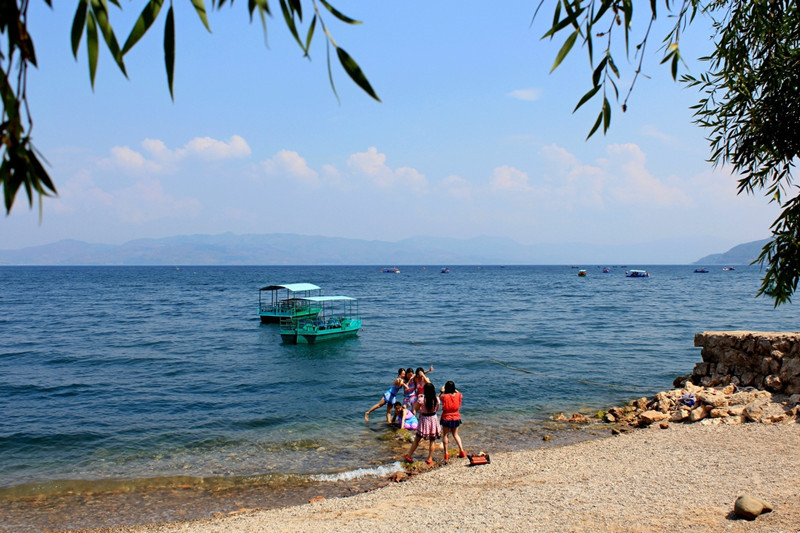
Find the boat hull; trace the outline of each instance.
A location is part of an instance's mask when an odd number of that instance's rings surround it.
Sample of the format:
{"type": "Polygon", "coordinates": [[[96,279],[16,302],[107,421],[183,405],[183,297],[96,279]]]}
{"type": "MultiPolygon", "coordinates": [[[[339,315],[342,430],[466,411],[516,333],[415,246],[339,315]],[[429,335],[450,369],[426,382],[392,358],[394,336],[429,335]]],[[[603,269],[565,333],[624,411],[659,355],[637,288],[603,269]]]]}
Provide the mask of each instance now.
{"type": "Polygon", "coordinates": [[[306,325],[292,329],[282,329],[280,333],[282,340],[285,344],[315,344],[319,342],[353,337],[357,336],[361,326],[361,320],[350,320],[349,322],[338,327],[330,327],[310,325],[306,325]]]}

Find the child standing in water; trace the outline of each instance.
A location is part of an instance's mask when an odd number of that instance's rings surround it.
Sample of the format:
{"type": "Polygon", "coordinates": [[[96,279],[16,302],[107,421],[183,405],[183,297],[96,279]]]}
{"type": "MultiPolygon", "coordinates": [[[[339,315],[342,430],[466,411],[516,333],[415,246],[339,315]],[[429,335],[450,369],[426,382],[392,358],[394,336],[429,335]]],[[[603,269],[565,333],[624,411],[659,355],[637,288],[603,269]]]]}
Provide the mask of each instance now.
{"type": "Polygon", "coordinates": [[[440,398],[442,406],[441,424],[442,428],[442,438],[444,450],[444,458],[446,463],[449,459],[448,448],[448,433],[451,433],[458,446],[459,450],[458,457],[466,457],[466,453],[462,444],[460,436],[458,434],[458,427],[462,424],[459,410],[462,402],[462,394],[457,390],[453,381],[447,381],[440,393],[440,398]]]}
{"type": "Polygon", "coordinates": [[[404,457],[405,461],[409,462],[413,462],[413,454],[422,439],[429,440],[430,443],[428,457],[425,462],[429,465],[432,465],[435,440],[441,436],[441,427],[438,419],[436,413],[440,405],[440,401],[436,394],[435,388],[433,384],[429,382],[424,385],[424,399],[420,408],[419,424],[417,428],[415,439],[408,452],[404,457]]]}
{"type": "Polygon", "coordinates": [[[366,422],[369,422],[369,414],[373,411],[386,404],[386,418],[387,424],[392,424],[391,411],[393,406],[396,402],[396,397],[399,391],[404,388],[404,383],[405,369],[401,368],[398,371],[398,376],[393,382],[391,386],[384,394],[381,400],[367,411],[364,416],[366,422]]]}

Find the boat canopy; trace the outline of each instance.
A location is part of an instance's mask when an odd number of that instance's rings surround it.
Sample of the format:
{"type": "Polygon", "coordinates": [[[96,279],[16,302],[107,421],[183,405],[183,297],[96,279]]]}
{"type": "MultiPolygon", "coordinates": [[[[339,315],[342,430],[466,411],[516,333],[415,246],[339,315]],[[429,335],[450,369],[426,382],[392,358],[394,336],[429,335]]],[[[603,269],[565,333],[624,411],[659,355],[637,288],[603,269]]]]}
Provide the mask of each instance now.
{"type": "Polygon", "coordinates": [[[352,301],[357,299],[355,298],[344,296],[318,296],[316,297],[304,297],[292,298],[292,300],[297,300],[313,302],[343,301],[352,301]]]}
{"type": "Polygon", "coordinates": [[[285,289],[294,292],[317,290],[321,290],[320,287],[310,283],[294,283],[292,284],[276,285],[272,285],[261,288],[260,290],[263,291],[269,290],[270,291],[275,291],[285,289]]]}

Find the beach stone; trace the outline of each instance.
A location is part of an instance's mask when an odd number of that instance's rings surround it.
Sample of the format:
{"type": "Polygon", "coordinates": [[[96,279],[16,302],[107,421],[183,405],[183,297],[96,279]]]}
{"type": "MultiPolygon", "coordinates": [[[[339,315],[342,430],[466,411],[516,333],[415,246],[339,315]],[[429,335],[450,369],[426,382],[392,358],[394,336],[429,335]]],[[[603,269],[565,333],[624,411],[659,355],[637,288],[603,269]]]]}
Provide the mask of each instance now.
{"type": "Polygon", "coordinates": [[[706,418],[711,409],[709,406],[704,405],[700,405],[691,411],[689,415],[689,422],[697,422],[706,418]]]}
{"type": "Polygon", "coordinates": [[[721,419],[723,423],[727,425],[737,425],[747,422],[746,418],[742,415],[736,415],[734,416],[729,416],[721,419]]]}
{"type": "Polygon", "coordinates": [[[605,413],[603,417],[603,421],[607,423],[611,423],[616,422],[617,419],[611,413],[607,412],[608,413],[605,413]]]}
{"type": "Polygon", "coordinates": [[[749,520],[753,520],[765,512],[771,512],[774,508],[769,504],[760,499],[748,494],[745,494],[738,497],[734,505],[734,511],[736,515],[749,520]]]}
{"type": "Polygon", "coordinates": [[[689,417],[690,411],[684,408],[680,408],[673,412],[670,417],[670,421],[675,422],[679,422],[685,420],[689,417]]]}
{"type": "Polygon", "coordinates": [[[783,382],[779,376],[773,374],[766,377],[764,382],[764,386],[769,390],[775,392],[780,392],[784,387],[783,382]]]}
{"type": "Polygon", "coordinates": [[[651,410],[642,412],[639,416],[640,423],[647,425],[666,419],[668,416],[667,414],[659,411],[651,410]]]}
{"type": "Polygon", "coordinates": [[[723,418],[729,416],[729,412],[727,409],[723,408],[715,408],[711,410],[709,414],[711,418],[723,418]]]}

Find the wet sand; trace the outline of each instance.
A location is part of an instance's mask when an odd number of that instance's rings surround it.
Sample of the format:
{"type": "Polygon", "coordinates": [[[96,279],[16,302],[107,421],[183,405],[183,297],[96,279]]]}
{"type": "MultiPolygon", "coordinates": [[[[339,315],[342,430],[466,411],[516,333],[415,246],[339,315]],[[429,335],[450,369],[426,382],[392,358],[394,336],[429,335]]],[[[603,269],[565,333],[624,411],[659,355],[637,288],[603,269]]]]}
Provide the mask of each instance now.
{"type": "Polygon", "coordinates": [[[754,423],[739,425],[672,425],[667,429],[651,427],[612,437],[526,451],[490,454],[492,463],[470,468],[466,459],[451,459],[450,464],[370,492],[344,498],[326,499],[298,506],[267,510],[242,510],[205,520],[100,530],[110,532],[134,531],[140,533],[166,532],[311,531],[395,531],[413,524],[415,530],[458,529],[467,531],[622,532],[705,531],[756,532],[799,532],[800,524],[800,425],[771,425],[754,423]],[[739,520],[732,514],[735,499],[746,492],[769,502],[775,509],[753,521],[739,520]]]}

